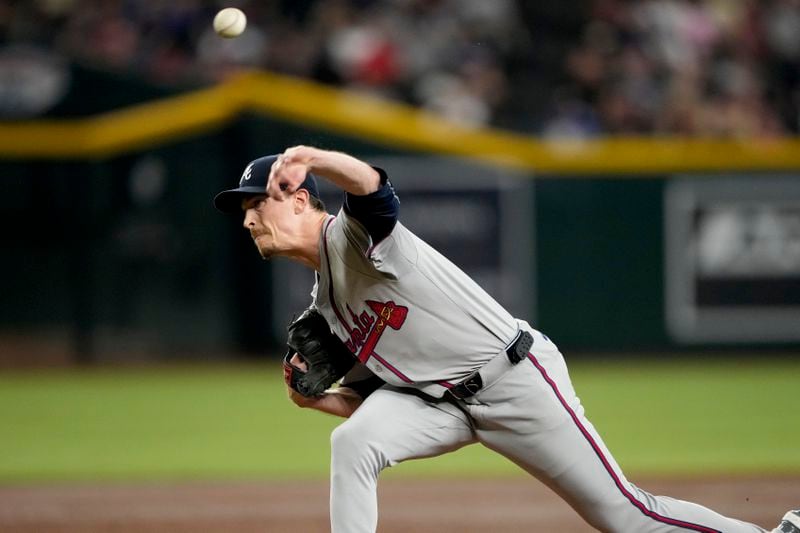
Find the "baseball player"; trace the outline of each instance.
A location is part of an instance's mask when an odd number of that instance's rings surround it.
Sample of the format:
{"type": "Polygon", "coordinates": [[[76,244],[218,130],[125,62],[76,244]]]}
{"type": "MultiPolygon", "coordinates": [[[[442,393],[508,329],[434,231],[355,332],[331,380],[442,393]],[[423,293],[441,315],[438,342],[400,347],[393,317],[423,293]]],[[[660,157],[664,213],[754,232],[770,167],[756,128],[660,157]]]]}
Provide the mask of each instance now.
{"type": "MultiPolygon", "coordinates": [[[[679,531],[741,533],[765,532],[761,527],[724,516],[697,504],[649,494],[628,481],[587,417],[571,383],[565,361],[555,344],[545,335],[510,314],[457,267],[398,222],[399,201],[385,171],[342,153],[297,145],[278,155],[257,159],[247,167],[237,188],[221,192],[214,201],[220,211],[244,213],[244,224],[262,257],[285,256],[316,271],[311,310],[324,318],[328,328],[358,361],[335,389],[288,391],[296,404],[347,418],[331,436],[331,528],[334,533],[375,532],[378,523],[376,481],[381,470],[406,460],[441,455],[476,441],[508,458],[555,491],[597,530],[629,533],[679,531]],[[335,216],[327,213],[318,198],[315,175],[323,177],[344,191],[343,206],[335,216]]],[[[309,366],[301,350],[288,356],[287,381],[294,384],[293,371],[302,377],[309,366]]],[[[789,511],[774,532],[800,533],[800,511],[789,511]]]]}

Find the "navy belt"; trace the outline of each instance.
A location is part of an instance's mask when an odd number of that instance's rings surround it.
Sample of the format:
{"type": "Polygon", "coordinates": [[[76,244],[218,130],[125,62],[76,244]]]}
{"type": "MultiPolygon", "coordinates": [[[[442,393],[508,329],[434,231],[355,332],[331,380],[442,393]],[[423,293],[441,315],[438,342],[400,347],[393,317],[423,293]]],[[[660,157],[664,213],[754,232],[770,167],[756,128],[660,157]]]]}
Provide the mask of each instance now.
{"type": "MultiPolygon", "coordinates": [[[[462,400],[473,396],[479,392],[484,386],[484,380],[481,374],[482,368],[470,374],[467,378],[447,390],[454,398],[462,400]]],[[[520,335],[505,349],[505,354],[509,362],[512,366],[517,364],[528,356],[529,352],[534,340],[532,334],[527,331],[521,331],[520,335]]]]}

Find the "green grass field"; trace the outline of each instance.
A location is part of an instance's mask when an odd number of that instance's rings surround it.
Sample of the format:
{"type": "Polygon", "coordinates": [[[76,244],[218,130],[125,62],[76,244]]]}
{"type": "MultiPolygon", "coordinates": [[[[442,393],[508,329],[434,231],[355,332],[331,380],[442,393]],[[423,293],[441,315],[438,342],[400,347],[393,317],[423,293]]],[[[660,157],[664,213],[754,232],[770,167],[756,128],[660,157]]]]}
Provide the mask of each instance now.
{"type": "MultiPolygon", "coordinates": [[[[279,367],[274,365],[204,366],[27,371],[0,373],[0,483],[206,479],[325,478],[328,470],[329,432],[340,420],[319,413],[297,409],[286,400],[279,367]]],[[[627,473],[667,475],[800,473],[800,426],[796,420],[800,407],[800,360],[724,359],[709,361],[676,360],[658,361],[577,361],[571,364],[572,377],[589,416],[627,473]]],[[[394,468],[390,476],[481,476],[518,475],[517,469],[506,460],[476,445],[441,458],[415,461],[394,468]]]]}

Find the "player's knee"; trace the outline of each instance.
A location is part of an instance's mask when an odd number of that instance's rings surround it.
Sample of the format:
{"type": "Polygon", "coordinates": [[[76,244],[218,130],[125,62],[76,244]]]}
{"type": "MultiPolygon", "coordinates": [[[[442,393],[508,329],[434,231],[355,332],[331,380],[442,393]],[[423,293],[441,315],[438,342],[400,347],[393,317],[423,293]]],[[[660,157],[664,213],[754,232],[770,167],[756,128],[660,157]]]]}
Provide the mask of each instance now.
{"type": "Polygon", "coordinates": [[[347,449],[348,440],[349,441],[353,439],[352,433],[348,428],[348,422],[344,422],[338,426],[332,431],[330,439],[332,453],[335,455],[347,449]]]}
{"type": "Polygon", "coordinates": [[[592,527],[601,532],[608,533],[626,533],[633,530],[639,531],[648,526],[649,522],[644,514],[636,507],[628,502],[618,502],[600,502],[581,513],[583,517],[592,527]]]}
{"type": "Polygon", "coordinates": [[[377,471],[388,466],[384,455],[375,441],[369,437],[368,433],[362,431],[358,424],[352,424],[348,421],[335,428],[331,435],[331,446],[332,462],[342,466],[348,465],[353,466],[361,465],[377,471]]]}
{"type": "Polygon", "coordinates": [[[598,531],[604,533],[622,533],[623,530],[618,529],[613,517],[596,514],[592,516],[584,516],[584,518],[588,524],[598,531]]]}
{"type": "Polygon", "coordinates": [[[340,425],[334,429],[331,435],[331,451],[334,458],[341,460],[348,457],[355,457],[364,452],[364,446],[363,435],[361,435],[356,426],[348,421],[340,425]]]}

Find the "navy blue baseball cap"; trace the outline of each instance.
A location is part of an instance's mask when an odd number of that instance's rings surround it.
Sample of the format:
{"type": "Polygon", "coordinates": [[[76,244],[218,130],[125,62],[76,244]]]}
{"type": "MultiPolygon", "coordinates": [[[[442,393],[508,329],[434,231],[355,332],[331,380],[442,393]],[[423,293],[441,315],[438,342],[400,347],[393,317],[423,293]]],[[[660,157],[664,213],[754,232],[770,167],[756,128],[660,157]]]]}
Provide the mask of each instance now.
{"type": "MultiPolygon", "coordinates": [[[[215,207],[220,211],[226,213],[234,213],[241,212],[241,201],[248,196],[266,194],[266,187],[271,168],[279,155],[271,155],[259,158],[249,163],[242,174],[237,188],[223,191],[217,194],[213,201],[215,207]]],[[[305,181],[299,187],[308,191],[312,197],[320,198],[315,176],[311,173],[307,173],[305,181]]]]}

